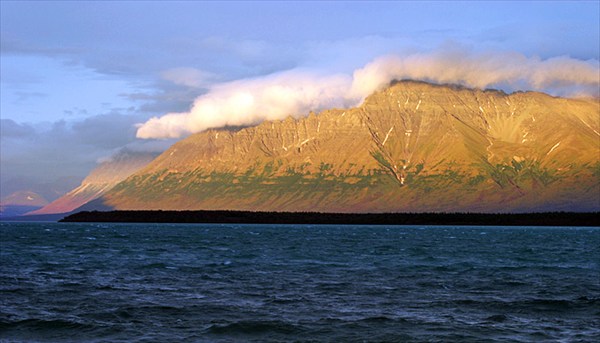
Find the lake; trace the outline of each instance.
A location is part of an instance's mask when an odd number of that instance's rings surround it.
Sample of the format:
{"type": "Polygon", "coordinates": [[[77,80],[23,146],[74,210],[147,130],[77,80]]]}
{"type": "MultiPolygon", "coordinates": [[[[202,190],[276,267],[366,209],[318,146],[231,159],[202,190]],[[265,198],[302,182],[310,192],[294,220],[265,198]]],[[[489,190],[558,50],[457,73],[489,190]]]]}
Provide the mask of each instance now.
{"type": "Polygon", "coordinates": [[[154,341],[246,342],[295,341],[459,341],[463,342],[600,341],[600,228],[554,227],[355,226],[333,225],[277,225],[10,223],[2,222],[0,228],[0,340],[21,341],[149,342],[154,341]]]}

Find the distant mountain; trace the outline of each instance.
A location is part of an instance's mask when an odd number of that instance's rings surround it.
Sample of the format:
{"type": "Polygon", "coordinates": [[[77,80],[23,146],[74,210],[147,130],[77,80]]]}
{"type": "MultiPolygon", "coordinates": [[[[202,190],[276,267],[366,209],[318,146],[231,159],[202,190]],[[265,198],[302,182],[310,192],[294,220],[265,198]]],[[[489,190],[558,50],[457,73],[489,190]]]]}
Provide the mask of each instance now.
{"type": "Polygon", "coordinates": [[[62,213],[67,213],[79,207],[88,202],[101,196],[117,184],[152,161],[158,155],[154,153],[122,151],[109,160],[99,164],[82,182],[79,186],[61,197],[41,208],[28,212],[27,215],[36,215],[62,213]]]}
{"type": "Polygon", "coordinates": [[[38,209],[48,204],[48,201],[38,194],[31,191],[19,191],[11,194],[4,198],[0,202],[0,217],[9,217],[21,215],[27,212],[38,209]]]}
{"type": "Polygon", "coordinates": [[[493,90],[479,90],[402,80],[370,96],[357,108],[327,110],[317,115],[312,112],[307,118],[268,122],[238,131],[210,130],[181,140],[145,167],[121,182],[93,203],[104,208],[120,209],[307,211],[330,212],[453,212],[600,211],[600,108],[598,99],[566,99],[535,92],[520,92],[509,94],[493,90]]]}
{"type": "Polygon", "coordinates": [[[3,176],[0,180],[0,199],[2,199],[13,193],[25,191],[31,191],[39,195],[50,202],[58,198],[79,185],[83,179],[76,176],[63,176],[57,179],[52,180],[38,181],[33,180],[28,177],[20,176],[15,176],[8,178],[3,176]]]}

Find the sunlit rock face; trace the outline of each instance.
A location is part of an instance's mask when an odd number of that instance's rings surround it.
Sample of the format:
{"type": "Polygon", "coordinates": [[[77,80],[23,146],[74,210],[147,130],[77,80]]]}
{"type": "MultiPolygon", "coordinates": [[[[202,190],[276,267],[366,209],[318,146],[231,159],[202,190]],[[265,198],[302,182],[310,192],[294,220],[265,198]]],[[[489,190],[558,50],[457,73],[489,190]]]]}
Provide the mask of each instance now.
{"type": "Polygon", "coordinates": [[[211,209],[285,211],[357,212],[438,211],[511,212],[561,210],[580,211],[600,210],[600,113],[598,99],[565,99],[534,92],[505,93],[493,90],[484,91],[452,86],[440,86],[421,82],[401,81],[371,95],[357,108],[328,110],[299,119],[264,122],[258,126],[236,130],[209,130],[181,140],[145,167],[118,184],[101,197],[101,204],[116,209],[211,209]]]}

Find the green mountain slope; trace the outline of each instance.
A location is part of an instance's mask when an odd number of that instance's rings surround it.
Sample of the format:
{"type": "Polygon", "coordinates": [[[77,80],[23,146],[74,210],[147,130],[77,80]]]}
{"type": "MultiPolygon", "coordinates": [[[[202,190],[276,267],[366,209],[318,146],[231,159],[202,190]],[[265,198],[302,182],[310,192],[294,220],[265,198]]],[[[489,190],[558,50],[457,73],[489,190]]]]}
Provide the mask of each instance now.
{"type": "Polygon", "coordinates": [[[100,199],[103,204],[116,209],[207,209],[344,212],[451,211],[508,212],[551,210],[600,210],[600,107],[597,99],[580,100],[559,98],[533,92],[507,94],[497,91],[483,91],[451,86],[438,86],[421,82],[401,81],[368,97],[361,106],[351,109],[332,109],[297,120],[290,118],[236,131],[213,130],[193,135],[177,143],[144,168],[117,185],[100,199]]]}

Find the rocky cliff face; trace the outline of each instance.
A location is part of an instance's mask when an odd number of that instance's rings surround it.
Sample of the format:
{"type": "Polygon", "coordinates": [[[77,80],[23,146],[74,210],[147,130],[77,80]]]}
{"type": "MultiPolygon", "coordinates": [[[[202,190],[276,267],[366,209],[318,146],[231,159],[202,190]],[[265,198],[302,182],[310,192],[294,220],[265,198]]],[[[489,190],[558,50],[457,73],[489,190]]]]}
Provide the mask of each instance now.
{"type": "Polygon", "coordinates": [[[549,210],[600,210],[600,107],[597,99],[580,100],[557,98],[533,92],[507,94],[497,91],[482,91],[450,86],[440,86],[404,80],[370,96],[357,108],[328,110],[302,119],[267,122],[237,131],[213,130],[193,135],[177,143],[144,168],[120,183],[102,197],[103,204],[116,209],[208,209],[345,212],[450,211],[505,212],[549,210]]]}
{"type": "Polygon", "coordinates": [[[27,215],[32,215],[62,213],[67,213],[79,207],[88,202],[101,196],[117,184],[152,161],[157,155],[153,153],[146,153],[123,151],[114,156],[108,161],[101,163],[82,181],[81,185],[47,205],[37,210],[27,213],[27,215]]]}

